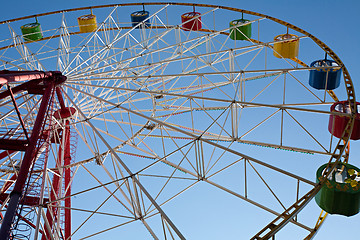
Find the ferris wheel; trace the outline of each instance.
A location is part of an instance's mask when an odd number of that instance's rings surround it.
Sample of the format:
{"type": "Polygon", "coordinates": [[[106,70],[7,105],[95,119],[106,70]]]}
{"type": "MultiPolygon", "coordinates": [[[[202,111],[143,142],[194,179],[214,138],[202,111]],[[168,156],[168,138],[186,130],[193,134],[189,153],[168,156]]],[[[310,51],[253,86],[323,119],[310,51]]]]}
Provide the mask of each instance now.
{"type": "Polygon", "coordinates": [[[346,67],[333,51],[313,35],[287,22],[259,13],[234,8],[201,4],[173,3],[131,3],[86,7],[33,15],[0,22],[0,85],[0,169],[1,239],[147,239],[197,239],[239,236],[243,239],[267,239],[292,233],[302,239],[312,239],[328,213],[350,216],[359,213],[360,187],[360,169],[351,164],[350,141],[360,139],[360,117],[353,84],[346,67]],[[341,204],[344,198],[348,203],[345,207],[341,204]]]}

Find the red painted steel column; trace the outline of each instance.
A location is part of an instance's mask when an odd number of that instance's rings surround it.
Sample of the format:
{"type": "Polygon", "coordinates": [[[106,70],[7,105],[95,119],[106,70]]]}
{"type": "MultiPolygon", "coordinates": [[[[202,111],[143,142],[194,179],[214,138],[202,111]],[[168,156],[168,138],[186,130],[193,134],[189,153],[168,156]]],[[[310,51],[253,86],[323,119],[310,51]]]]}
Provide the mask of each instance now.
{"type": "Polygon", "coordinates": [[[16,210],[20,200],[32,163],[36,156],[36,152],[35,152],[38,140],[40,137],[41,130],[43,126],[45,115],[47,111],[53,88],[54,88],[54,82],[50,81],[49,80],[48,85],[42,98],[42,100],[35,122],[28,146],[25,152],[16,183],[13,190],[10,195],[10,198],[7,210],[2,223],[0,231],[0,240],[8,240],[10,235],[11,226],[16,213],[16,210]]]}
{"type": "MultiPolygon", "coordinates": [[[[71,193],[70,184],[71,172],[71,168],[64,168],[62,175],[64,177],[65,195],[64,205],[65,207],[65,216],[64,233],[65,239],[70,239],[71,233],[71,209],[70,211],[71,204],[71,200],[69,197],[71,193]]],[[[56,164],[56,168],[69,165],[71,161],[70,150],[70,130],[69,121],[65,119],[65,127],[62,139],[61,139],[59,148],[58,157],[56,164]]],[[[51,229],[46,228],[41,240],[46,240],[51,239],[51,232],[53,225],[54,221],[56,221],[56,216],[54,216],[54,210],[51,216],[51,210],[57,208],[49,206],[46,214],[46,218],[51,229]]],[[[66,114],[67,110],[62,95],[60,88],[56,86],[56,92],[61,109],[55,113],[55,117],[56,117],[60,120],[64,118],[66,114]]],[[[59,174],[60,175],[59,171],[55,171],[58,175],[54,174],[53,180],[50,198],[50,202],[55,200],[61,186],[59,174]]]]}
{"type": "MultiPolygon", "coordinates": [[[[71,197],[70,199],[71,193],[71,167],[64,167],[64,175],[65,195],[64,204],[65,210],[64,208],[65,216],[64,230],[65,240],[71,240],[71,197]]],[[[65,127],[63,135],[64,141],[64,159],[63,166],[69,166],[71,163],[71,150],[70,146],[71,146],[70,142],[71,138],[70,135],[70,124],[69,120],[65,120],[65,127]]],[[[60,87],[56,87],[56,92],[58,99],[61,108],[59,113],[59,117],[63,119],[69,117],[73,114],[72,110],[66,107],[64,101],[61,91],[60,87]]]]}
{"type": "Polygon", "coordinates": [[[65,110],[66,108],[62,94],[60,87],[56,87],[56,92],[58,99],[59,105],[60,103],[61,110],[65,110]]]}

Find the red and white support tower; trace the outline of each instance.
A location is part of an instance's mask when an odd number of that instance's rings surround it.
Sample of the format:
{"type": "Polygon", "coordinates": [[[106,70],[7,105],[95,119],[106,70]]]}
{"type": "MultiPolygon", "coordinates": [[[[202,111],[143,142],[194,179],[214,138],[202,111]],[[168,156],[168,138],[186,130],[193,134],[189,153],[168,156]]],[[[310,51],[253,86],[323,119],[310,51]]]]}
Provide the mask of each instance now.
{"type": "MultiPolygon", "coordinates": [[[[57,200],[57,194],[63,185],[65,189],[65,193],[63,194],[64,224],[61,234],[63,239],[71,239],[71,197],[71,144],[70,123],[69,119],[75,114],[76,109],[65,106],[61,91],[61,84],[67,79],[60,72],[20,71],[5,71],[0,71],[0,83],[1,87],[7,87],[7,90],[0,93],[0,100],[7,99],[11,99],[22,129],[22,133],[18,136],[13,135],[10,128],[3,136],[0,140],[0,147],[3,151],[0,154],[0,159],[7,157],[16,152],[24,152],[18,172],[12,176],[3,186],[0,190],[0,201],[6,207],[6,212],[4,216],[1,215],[2,221],[0,232],[0,240],[7,240],[13,238],[16,231],[16,226],[19,221],[23,222],[33,229],[37,229],[36,224],[21,215],[21,210],[23,206],[40,206],[46,209],[46,216],[42,222],[45,227],[45,231],[39,231],[38,233],[42,234],[42,239],[52,239],[52,231],[55,231],[55,224],[59,221],[57,212],[60,204],[57,200]],[[47,156],[44,150],[47,146],[43,143],[47,141],[50,144],[59,144],[55,170],[48,196],[41,195],[31,195],[27,188],[34,188],[31,182],[31,176],[33,173],[35,164],[41,154],[45,155],[44,166],[39,166],[44,170],[42,174],[46,174],[46,168],[47,156]],[[23,116],[18,106],[16,95],[23,93],[40,95],[39,105],[36,112],[36,118],[34,124],[30,127],[24,123],[23,116]],[[57,104],[60,108],[52,114],[52,107],[57,95],[57,104]],[[55,128],[52,124],[51,119],[56,119],[56,122],[61,124],[62,128],[55,128]],[[55,138],[53,130],[60,134],[58,138],[55,138]],[[19,83],[14,85],[14,81],[19,83]]],[[[43,177],[42,188],[43,192],[45,188],[45,177],[43,177]]]]}

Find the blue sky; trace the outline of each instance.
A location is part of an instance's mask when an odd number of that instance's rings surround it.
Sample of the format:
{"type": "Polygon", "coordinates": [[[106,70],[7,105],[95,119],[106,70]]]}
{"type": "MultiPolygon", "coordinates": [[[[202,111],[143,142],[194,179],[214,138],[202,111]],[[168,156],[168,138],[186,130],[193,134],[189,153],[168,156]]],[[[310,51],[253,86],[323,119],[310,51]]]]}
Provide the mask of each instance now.
{"type": "MultiPolygon", "coordinates": [[[[283,20],[293,24],[305,30],[318,38],[330,47],[341,59],[349,71],[355,86],[355,90],[360,100],[360,72],[359,67],[360,43],[359,45],[360,33],[358,27],[360,23],[360,16],[358,13],[360,9],[360,2],[353,0],[345,0],[341,2],[332,0],[314,1],[305,0],[301,1],[287,1],[283,0],[269,1],[263,0],[241,1],[236,0],[224,1],[207,0],[196,2],[201,3],[217,4],[244,9],[266,14],[283,20]]],[[[9,1],[2,3],[1,20],[5,20],[33,14],[78,7],[94,5],[109,4],[116,3],[116,1],[103,0],[103,1],[86,0],[38,1],[40,0],[26,1],[22,0],[20,1],[9,1]]],[[[348,237],[356,236],[356,232],[360,224],[360,215],[348,218],[339,216],[329,216],[315,239],[331,239],[342,238],[345,231],[348,237]]],[[[352,142],[350,162],[355,165],[360,166],[360,144],[357,142],[352,142]]],[[[296,237],[290,236],[285,239],[296,239],[296,237]]],[[[233,236],[233,239],[241,239],[241,237],[233,236]]],[[[178,1],[181,2],[189,2],[187,1],[178,1]]]]}

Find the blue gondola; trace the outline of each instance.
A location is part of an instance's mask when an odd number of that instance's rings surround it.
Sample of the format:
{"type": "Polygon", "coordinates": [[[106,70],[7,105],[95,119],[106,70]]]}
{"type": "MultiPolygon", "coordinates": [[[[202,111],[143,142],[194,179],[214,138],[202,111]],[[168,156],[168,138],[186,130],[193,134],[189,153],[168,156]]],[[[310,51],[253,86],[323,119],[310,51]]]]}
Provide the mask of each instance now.
{"type": "Polygon", "coordinates": [[[324,89],[329,90],[336,89],[340,84],[340,79],[342,71],[341,68],[334,68],[339,66],[336,62],[331,60],[323,59],[324,60],[319,60],[315,61],[310,64],[310,67],[329,67],[331,68],[323,69],[318,69],[310,70],[309,85],[316,89],[324,89]]]}
{"type": "Polygon", "coordinates": [[[149,27],[151,25],[148,18],[149,16],[149,12],[144,10],[140,10],[142,11],[137,11],[132,13],[131,15],[131,19],[132,25],[133,27],[137,26],[139,23],[143,23],[136,28],[149,27]]]}

